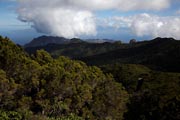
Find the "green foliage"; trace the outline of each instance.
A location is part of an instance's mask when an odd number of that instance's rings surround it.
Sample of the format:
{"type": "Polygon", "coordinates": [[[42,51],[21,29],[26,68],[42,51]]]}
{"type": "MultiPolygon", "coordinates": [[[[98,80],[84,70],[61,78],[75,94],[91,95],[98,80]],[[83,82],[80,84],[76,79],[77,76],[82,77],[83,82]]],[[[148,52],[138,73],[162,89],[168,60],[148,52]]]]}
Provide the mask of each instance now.
{"type": "Polygon", "coordinates": [[[50,118],[46,120],[83,120],[81,117],[77,116],[74,114],[69,114],[71,115],[60,117],[62,118],[50,118]]]}
{"type": "MultiPolygon", "coordinates": [[[[87,120],[132,120],[136,119],[141,120],[176,120],[180,119],[179,112],[180,114],[180,99],[179,95],[180,91],[180,73],[156,72],[142,65],[132,64],[112,64],[101,66],[101,69],[94,66],[88,66],[84,63],[80,61],[76,61],[65,57],[58,57],[55,59],[50,56],[45,50],[39,50],[33,55],[31,57],[23,51],[21,47],[15,45],[7,38],[0,37],[0,119],[7,120],[15,119],[18,120],[80,120],[84,119],[87,120]],[[142,82],[140,88],[142,89],[137,89],[139,84],[139,79],[142,82]]],[[[136,43],[131,46],[133,47],[131,55],[134,55],[136,51],[140,51],[143,49],[136,49],[140,46],[149,44],[145,43],[140,44],[136,43]]],[[[104,43],[105,47],[102,46],[100,52],[107,51],[109,43],[104,43]]],[[[93,54],[99,49],[93,49],[94,51],[87,49],[88,55],[93,54]]],[[[105,60],[102,56],[98,56],[106,63],[111,57],[116,58],[117,57],[113,55],[105,60]]],[[[121,59],[120,61],[133,59],[145,54],[140,54],[142,55],[126,59],[121,59]]],[[[128,50],[123,50],[125,57],[128,50]]],[[[137,58],[135,62],[141,62],[137,58]]],[[[80,47],[80,51],[85,49],[80,47]]],[[[121,44],[113,43],[118,46],[121,44]]],[[[118,52],[112,54],[114,54],[119,55],[118,52]]],[[[158,42],[160,41],[154,41],[151,43],[158,42]]]]}
{"type": "Polygon", "coordinates": [[[22,120],[22,115],[17,112],[13,111],[7,111],[9,112],[0,110],[0,120],[22,120]]]}
{"type": "Polygon", "coordinates": [[[128,112],[124,114],[124,116],[125,120],[134,120],[135,117],[138,120],[159,120],[163,119],[161,117],[161,113],[160,109],[161,110],[159,106],[159,96],[154,95],[154,94],[149,91],[145,91],[141,93],[137,93],[132,96],[130,100],[130,103],[126,106],[128,106],[128,112]]]}
{"type": "Polygon", "coordinates": [[[134,120],[134,118],[138,119],[139,120],[176,120],[180,119],[179,112],[180,114],[180,101],[178,97],[179,96],[175,96],[174,98],[166,100],[165,101],[161,99],[162,95],[160,96],[150,91],[146,91],[148,90],[145,91],[137,94],[135,94],[131,97],[130,102],[127,106],[128,106],[128,113],[127,111],[124,115],[125,120],[134,120]]]}
{"type": "Polygon", "coordinates": [[[15,107],[16,107],[15,103],[13,103],[13,100],[15,96],[13,96],[15,93],[17,88],[17,84],[15,83],[13,79],[8,80],[6,76],[6,73],[2,70],[0,68],[0,109],[5,107],[8,111],[9,110],[15,107]]]}
{"type": "Polygon", "coordinates": [[[54,59],[46,52],[42,50],[37,51],[35,55],[31,57],[24,52],[22,48],[18,47],[6,38],[1,38],[0,51],[0,69],[2,69],[0,72],[0,91],[0,107],[5,111],[17,111],[17,113],[21,115],[22,119],[32,120],[36,119],[40,120],[51,119],[78,119],[122,119],[123,114],[126,110],[126,103],[128,100],[128,94],[121,85],[120,83],[116,83],[111,75],[105,75],[99,68],[95,67],[89,67],[84,63],[80,61],[74,61],[69,59],[65,57],[61,57],[54,59]]]}
{"type": "Polygon", "coordinates": [[[52,57],[45,51],[43,50],[37,50],[36,54],[35,55],[35,60],[41,65],[49,63],[53,61],[52,57]]]}
{"type": "Polygon", "coordinates": [[[26,57],[26,53],[23,52],[21,47],[17,46],[13,43],[7,38],[1,38],[0,41],[0,68],[4,69],[9,76],[9,74],[11,75],[16,73],[14,73],[15,69],[17,69],[19,67],[22,62],[24,62],[24,58],[26,57]]]}
{"type": "Polygon", "coordinates": [[[165,115],[163,116],[165,120],[176,120],[180,119],[180,96],[178,96],[174,98],[170,100],[169,100],[163,108],[162,113],[165,115]]]}
{"type": "Polygon", "coordinates": [[[122,83],[131,96],[127,105],[127,110],[128,110],[124,115],[124,119],[127,120],[134,120],[134,118],[138,119],[139,120],[176,120],[180,118],[179,115],[179,100],[180,86],[179,88],[180,74],[178,73],[173,73],[161,72],[153,71],[146,67],[142,65],[122,64],[115,64],[111,65],[106,65],[101,67],[105,73],[112,73],[116,81],[122,83]],[[136,89],[138,85],[138,78],[142,78],[143,82],[140,90],[138,92],[136,89]]]}
{"type": "Polygon", "coordinates": [[[113,64],[101,66],[102,70],[106,73],[111,73],[114,77],[114,78],[117,82],[122,83],[122,84],[126,89],[127,91],[131,93],[135,91],[137,84],[137,82],[138,78],[142,78],[140,77],[147,78],[150,74],[151,70],[148,68],[142,65],[132,64],[121,64],[115,63],[117,64],[113,64]]]}

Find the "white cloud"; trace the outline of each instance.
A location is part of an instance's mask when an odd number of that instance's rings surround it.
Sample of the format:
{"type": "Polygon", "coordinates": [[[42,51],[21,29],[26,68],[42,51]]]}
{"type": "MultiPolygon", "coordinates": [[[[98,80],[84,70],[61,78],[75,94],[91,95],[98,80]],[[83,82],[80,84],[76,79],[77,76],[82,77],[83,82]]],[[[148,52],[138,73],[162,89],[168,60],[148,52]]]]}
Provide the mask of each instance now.
{"type": "Polygon", "coordinates": [[[105,24],[107,24],[108,22],[115,23],[110,27],[114,27],[119,29],[128,28],[136,35],[141,37],[144,36],[161,37],[173,37],[177,39],[180,39],[180,26],[180,17],[176,16],[162,17],[156,15],[152,15],[144,13],[145,14],[141,14],[132,16],[125,17],[121,17],[115,16],[117,17],[113,17],[109,20],[108,18],[105,24]]]}
{"type": "Polygon", "coordinates": [[[19,0],[23,5],[32,4],[36,7],[36,6],[41,7],[48,7],[52,6],[57,7],[68,7],[82,9],[93,10],[91,11],[98,10],[106,10],[110,9],[125,10],[159,10],[164,9],[169,7],[171,3],[171,0],[92,0],[88,1],[84,0],[48,0],[19,0]]]}
{"type": "MultiPolygon", "coordinates": [[[[54,35],[68,37],[77,37],[83,35],[95,35],[96,33],[96,26],[93,14],[94,11],[101,10],[108,10],[110,9],[127,11],[132,10],[161,10],[169,7],[170,5],[170,0],[92,0],[88,1],[84,0],[18,0],[19,6],[19,7],[17,11],[19,15],[20,16],[18,18],[22,21],[31,23],[36,30],[40,32],[49,34],[54,35]]],[[[111,23],[113,24],[111,25],[115,24],[117,23],[111,23]]]]}
{"type": "Polygon", "coordinates": [[[161,17],[154,15],[145,14],[141,14],[141,15],[134,16],[131,26],[131,28],[136,35],[140,36],[149,35],[155,37],[173,37],[177,39],[180,39],[180,27],[179,29],[180,23],[180,18],[178,17],[161,17]]]}
{"type": "Polygon", "coordinates": [[[105,10],[109,9],[126,10],[124,11],[133,10],[160,10],[166,8],[170,6],[170,0],[91,0],[87,2],[88,1],[82,0],[66,0],[67,2],[65,3],[68,3],[74,6],[77,6],[81,8],[85,8],[91,10],[105,10]]]}
{"type": "Polygon", "coordinates": [[[132,17],[131,16],[129,17],[115,16],[111,16],[113,17],[105,18],[98,18],[97,21],[97,25],[101,27],[112,27],[118,29],[126,28],[131,26],[132,22],[132,17]]]}
{"type": "Polygon", "coordinates": [[[180,9],[178,10],[177,10],[175,14],[180,15],[180,9]]]}
{"type": "Polygon", "coordinates": [[[0,0],[0,2],[5,2],[9,1],[12,2],[16,2],[18,0],[0,0]]]}
{"type": "Polygon", "coordinates": [[[37,8],[33,13],[33,11],[32,9],[30,14],[26,14],[28,13],[26,12],[23,13],[21,10],[21,16],[18,17],[23,21],[33,22],[32,23],[34,24],[32,26],[39,32],[45,33],[53,35],[62,36],[70,38],[72,37],[76,37],[82,34],[88,35],[89,34],[96,34],[96,29],[94,21],[93,16],[90,12],[86,11],[71,10],[59,8],[60,9],[54,9],[48,10],[50,9],[44,9],[43,11],[39,10],[39,12],[36,12],[37,8]]]}
{"type": "Polygon", "coordinates": [[[57,2],[57,6],[54,2],[50,2],[47,0],[43,0],[45,1],[40,0],[37,2],[34,0],[26,0],[28,1],[24,1],[20,2],[20,6],[17,12],[19,13],[19,17],[18,18],[22,21],[31,23],[33,28],[35,28],[38,32],[45,33],[57,36],[61,36],[69,38],[81,36],[79,35],[95,35],[96,33],[96,27],[93,14],[89,11],[85,10],[81,10],[76,8],[72,8],[65,6],[66,7],[60,6],[62,5],[57,2]]]}

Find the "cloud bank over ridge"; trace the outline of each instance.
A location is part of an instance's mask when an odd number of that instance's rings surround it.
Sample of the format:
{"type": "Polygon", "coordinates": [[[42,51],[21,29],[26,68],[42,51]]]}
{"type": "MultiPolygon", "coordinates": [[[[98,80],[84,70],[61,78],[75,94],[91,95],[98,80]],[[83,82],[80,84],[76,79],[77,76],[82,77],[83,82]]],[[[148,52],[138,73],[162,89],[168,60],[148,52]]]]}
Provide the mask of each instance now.
{"type": "MultiPolygon", "coordinates": [[[[78,37],[82,35],[94,35],[98,34],[96,28],[98,25],[98,23],[105,26],[111,25],[117,29],[122,29],[125,27],[130,29],[135,34],[138,36],[142,36],[149,35],[154,37],[158,36],[163,37],[174,37],[178,39],[180,38],[180,30],[178,27],[180,24],[180,17],[162,17],[155,15],[146,14],[146,13],[142,14],[134,15],[123,17],[119,16],[113,17],[107,20],[104,20],[107,22],[97,22],[98,20],[94,13],[97,11],[110,10],[124,11],[124,12],[137,10],[154,11],[159,11],[170,7],[172,1],[170,0],[111,0],[93,0],[89,1],[83,0],[28,0],[19,0],[19,6],[17,12],[21,21],[25,22],[29,22],[32,26],[34,28],[39,32],[58,36],[62,36],[70,38],[74,37],[78,37]]],[[[107,18],[102,18],[105,19],[107,18]]]]}

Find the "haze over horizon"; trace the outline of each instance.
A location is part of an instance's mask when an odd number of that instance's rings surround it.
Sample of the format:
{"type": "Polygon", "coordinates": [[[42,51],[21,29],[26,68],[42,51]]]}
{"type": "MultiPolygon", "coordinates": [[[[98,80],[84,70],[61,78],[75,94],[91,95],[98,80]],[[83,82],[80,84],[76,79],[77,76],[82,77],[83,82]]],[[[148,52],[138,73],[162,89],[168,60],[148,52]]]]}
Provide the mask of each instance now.
{"type": "Polygon", "coordinates": [[[63,36],[61,37],[71,38],[76,37],[88,39],[89,38],[103,38],[121,40],[127,41],[132,38],[140,40],[147,39],[152,39],[156,37],[172,37],[176,39],[180,39],[180,1],[178,0],[128,0],[111,0],[107,1],[99,0],[90,0],[92,1],[78,0],[75,1],[71,0],[54,0],[50,1],[46,0],[0,0],[0,12],[1,16],[0,21],[0,35],[7,36],[14,40],[15,42],[23,44],[29,42],[33,38],[42,35],[63,36]]]}

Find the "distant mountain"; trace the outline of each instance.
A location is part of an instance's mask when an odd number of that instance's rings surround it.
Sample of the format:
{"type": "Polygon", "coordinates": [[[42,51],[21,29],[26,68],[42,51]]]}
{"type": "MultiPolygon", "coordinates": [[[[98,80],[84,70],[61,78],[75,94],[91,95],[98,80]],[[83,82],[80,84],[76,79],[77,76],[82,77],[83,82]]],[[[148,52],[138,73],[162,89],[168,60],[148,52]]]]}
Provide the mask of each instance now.
{"type": "Polygon", "coordinates": [[[59,37],[47,36],[41,36],[37,38],[35,38],[29,43],[24,46],[27,47],[34,47],[41,46],[45,46],[49,44],[64,44],[69,42],[70,40],[63,37],[59,37]]]}
{"type": "Polygon", "coordinates": [[[138,64],[142,64],[147,66],[153,69],[158,70],[165,71],[180,72],[180,41],[176,40],[172,38],[158,38],[148,41],[135,42],[132,44],[123,44],[120,42],[108,43],[110,42],[100,43],[91,43],[85,42],[79,39],[73,38],[75,39],[68,40],[72,41],[67,44],[48,44],[44,46],[32,47],[25,47],[25,49],[28,53],[32,54],[36,52],[36,50],[43,49],[49,52],[52,56],[56,57],[61,56],[67,56],[73,59],[76,59],[81,60],[85,62],[90,65],[97,65],[99,66],[113,63],[138,64]]]}
{"type": "Polygon", "coordinates": [[[55,57],[62,56],[67,56],[73,59],[76,59],[84,57],[91,56],[103,53],[117,49],[125,47],[127,47],[128,46],[124,44],[114,43],[107,43],[109,42],[103,43],[90,43],[82,41],[76,39],[72,39],[68,44],[49,44],[45,46],[31,47],[25,47],[25,49],[29,54],[33,54],[38,50],[43,49],[50,53],[51,55],[55,57]]]}
{"type": "Polygon", "coordinates": [[[43,49],[49,52],[52,56],[57,57],[63,55],[63,56],[67,56],[71,58],[75,59],[88,56],[92,56],[92,55],[104,53],[110,51],[123,47],[125,47],[125,45],[122,46],[121,41],[115,41],[107,39],[101,39],[103,40],[97,39],[92,39],[84,40],[77,38],[68,39],[61,37],[43,36],[42,36],[32,40],[32,41],[24,46],[25,50],[29,53],[32,54],[36,52],[36,50],[43,49]]]}
{"type": "Polygon", "coordinates": [[[30,42],[25,45],[25,47],[36,47],[45,46],[49,44],[64,44],[77,43],[81,43],[85,42],[92,43],[103,43],[107,42],[111,43],[115,42],[114,40],[104,39],[90,39],[84,40],[77,38],[68,39],[63,37],[46,36],[41,36],[36,38],[35,38],[30,42]]]}
{"type": "Polygon", "coordinates": [[[114,43],[115,41],[116,40],[104,39],[87,39],[84,41],[91,43],[106,43],[104,42],[114,43]]]}

